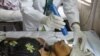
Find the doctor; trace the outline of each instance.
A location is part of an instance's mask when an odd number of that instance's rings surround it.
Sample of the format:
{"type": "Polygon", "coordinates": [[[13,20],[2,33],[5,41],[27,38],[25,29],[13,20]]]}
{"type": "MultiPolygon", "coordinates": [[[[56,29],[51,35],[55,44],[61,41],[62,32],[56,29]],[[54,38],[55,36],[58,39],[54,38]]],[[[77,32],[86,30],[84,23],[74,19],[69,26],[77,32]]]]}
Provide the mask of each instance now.
{"type": "MultiPolygon", "coordinates": [[[[34,31],[35,30],[36,32],[37,28],[39,28],[40,25],[43,24],[50,28],[50,30],[53,30],[55,28],[59,29],[64,28],[62,27],[66,24],[62,21],[64,20],[60,17],[55,15],[49,16],[47,16],[43,14],[44,10],[43,7],[44,9],[46,0],[41,0],[43,1],[39,0],[21,0],[21,1],[20,5],[21,3],[20,9],[21,7],[21,11],[23,18],[24,30],[30,31],[34,31]],[[53,16],[54,19],[52,19],[53,16]]],[[[62,4],[60,3],[63,3],[64,12],[67,17],[68,21],[69,21],[70,25],[73,29],[74,30],[77,26],[80,30],[79,23],[79,14],[77,6],[77,1],[76,0],[72,1],[74,0],[53,0],[55,6],[58,7],[62,4]]]]}
{"type": "MultiPolygon", "coordinates": [[[[64,23],[62,18],[58,16],[54,15],[50,16],[47,16],[43,14],[44,10],[43,7],[44,9],[46,0],[21,0],[21,1],[20,5],[21,3],[20,9],[21,7],[21,12],[23,16],[23,18],[24,30],[31,31],[37,30],[38,27],[39,29],[39,25],[40,27],[42,23],[43,24],[47,26],[50,30],[54,30],[54,28],[60,29],[64,27],[65,23],[64,23]]],[[[81,35],[82,32],[81,32],[79,24],[80,24],[79,17],[79,13],[77,5],[77,0],[53,0],[54,5],[57,7],[59,7],[62,3],[63,5],[64,12],[69,22],[71,28],[78,37],[82,37],[82,33],[81,35]]]]}
{"type": "MultiPolygon", "coordinates": [[[[44,10],[43,7],[44,9],[46,0],[21,0],[21,1],[20,5],[21,3],[20,9],[21,7],[21,12],[23,16],[23,21],[24,27],[23,25],[24,29],[24,30],[29,31],[36,31],[37,29],[38,28],[43,24],[49,28],[49,30],[54,30],[56,27],[56,29],[60,29],[64,27],[65,25],[65,23],[64,23],[62,18],[58,16],[55,15],[47,16],[43,14],[44,10]]],[[[74,45],[77,44],[78,38],[84,37],[83,36],[83,34],[81,30],[80,29],[79,13],[77,5],[77,0],[53,0],[54,5],[59,8],[59,7],[62,3],[63,5],[64,12],[69,22],[70,26],[72,30],[76,36],[74,39],[74,45]]],[[[84,43],[83,41],[81,48],[82,50],[84,47],[84,43]]]]}

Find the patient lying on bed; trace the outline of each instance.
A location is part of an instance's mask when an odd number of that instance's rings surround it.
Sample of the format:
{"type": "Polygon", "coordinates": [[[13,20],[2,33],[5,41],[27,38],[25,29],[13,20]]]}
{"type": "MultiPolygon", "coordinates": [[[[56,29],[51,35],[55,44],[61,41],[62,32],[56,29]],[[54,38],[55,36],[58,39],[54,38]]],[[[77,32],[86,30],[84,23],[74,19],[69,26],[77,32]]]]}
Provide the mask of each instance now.
{"type": "Polygon", "coordinates": [[[53,44],[54,45],[49,45],[45,42],[46,41],[41,38],[35,38],[37,39],[26,37],[21,37],[23,38],[15,39],[6,39],[1,42],[0,43],[0,55],[3,56],[3,55],[8,56],[69,56],[71,51],[71,47],[68,46],[68,44],[64,44],[66,43],[62,40],[63,41],[59,41],[53,44]]]}

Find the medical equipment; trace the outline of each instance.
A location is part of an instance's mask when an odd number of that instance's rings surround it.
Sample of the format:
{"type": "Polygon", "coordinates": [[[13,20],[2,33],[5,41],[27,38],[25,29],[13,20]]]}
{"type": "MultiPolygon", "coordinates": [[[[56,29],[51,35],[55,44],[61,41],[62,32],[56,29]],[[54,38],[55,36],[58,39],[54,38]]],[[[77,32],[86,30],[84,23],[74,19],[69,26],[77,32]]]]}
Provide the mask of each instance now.
{"type": "MultiPolygon", "coordinates": [[[[53,14],[59,16],[60,16],[60,15],[56,7],[53,3],[53,0],[46,0],[46,2],[44,10],[44,14],[48,15],[47,16],[51,14],[53,14]]],[[[66,28],[65,27],[61,29],[61,32],[64,34],[62,35],[67,35],[68,33],[66,28]]]]}

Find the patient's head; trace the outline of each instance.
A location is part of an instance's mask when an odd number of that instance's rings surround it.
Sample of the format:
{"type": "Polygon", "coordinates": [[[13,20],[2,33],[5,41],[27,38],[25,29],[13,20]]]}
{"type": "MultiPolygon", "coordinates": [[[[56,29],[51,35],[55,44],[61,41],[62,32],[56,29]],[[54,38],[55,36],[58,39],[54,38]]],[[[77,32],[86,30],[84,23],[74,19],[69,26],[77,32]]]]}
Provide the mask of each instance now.
{"type": "Polygon", "coordinates": [[[71,51],[71,47],[69,45],[68,47],[68,43],[67,45],[64,40],[60,40],[62,41],[59,41],[55,43],[54,42],[53,48],[56,55],[57,56],[69,56],[71,51]]]}

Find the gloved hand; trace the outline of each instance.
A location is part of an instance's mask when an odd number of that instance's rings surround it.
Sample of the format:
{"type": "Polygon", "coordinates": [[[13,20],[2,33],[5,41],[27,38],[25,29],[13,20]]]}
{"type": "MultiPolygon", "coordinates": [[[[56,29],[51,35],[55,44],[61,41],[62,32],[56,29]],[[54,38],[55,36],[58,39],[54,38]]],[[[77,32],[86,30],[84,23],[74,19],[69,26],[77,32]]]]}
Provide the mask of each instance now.
{"type": "Polygon", "coordinates": [[[49,28],[54,29],[56,29],[54,28],[61,30],[59,29],[64,28],[65,24],[63,21],[64,21],[63,18],[60,17],[55,15],[52,15],[44,17],[42,21],[40,22],[43,24],[47,25],[49,28]]]}
{"type": "Polygon", "coordinates": [[[73,44],[76,45],[79,39],[80,38],[81,38],[80,49],[81,50],[85,52],[86,48],[85,50],[85,45],[87,40],[85,34],[80,30],[80,26],[78,24],[74,24],[73,26],[72,24],[72,29],[74,33],[74,40],[73,44]]]}

